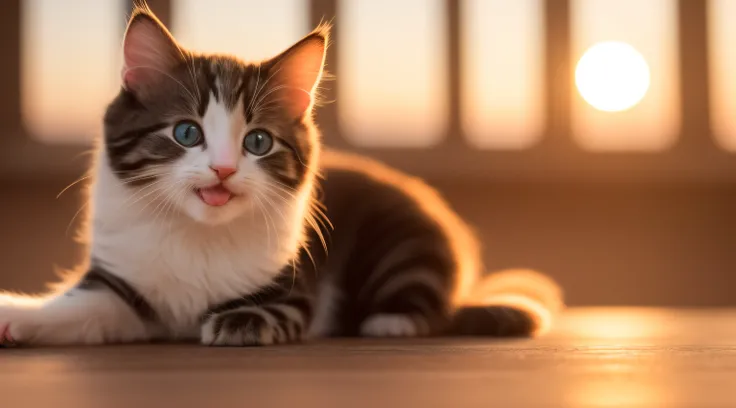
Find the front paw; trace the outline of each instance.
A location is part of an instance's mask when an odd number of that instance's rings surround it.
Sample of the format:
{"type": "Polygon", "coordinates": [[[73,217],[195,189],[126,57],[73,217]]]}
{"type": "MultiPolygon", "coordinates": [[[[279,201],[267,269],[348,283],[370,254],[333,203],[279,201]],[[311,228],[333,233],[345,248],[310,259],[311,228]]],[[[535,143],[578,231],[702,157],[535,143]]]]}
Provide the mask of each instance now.
{"type": "Polygon", "coordinates": [[[202,344],[212,346],[264,346],[288,342],[291,336],[284,329],[277,318],[262,308],[249,307],[210,316],[202,326],[201,339],[202,344]]]}
{"type": "Polygon", "coordinates": [[[17,310],[12,307],[6,307],[0,306],[0,347],[8,347],[15,346],[23,342],[29,332],[29,328],[27,324],[21,324],[23,320],[17,310]]]}
{"type": "Polygon", "coordinates": [[[0,324],[0,347],[10,347],[16,345],[15,339],[11,333],[10,326],[9,322],[4,324],[0,324]]]}

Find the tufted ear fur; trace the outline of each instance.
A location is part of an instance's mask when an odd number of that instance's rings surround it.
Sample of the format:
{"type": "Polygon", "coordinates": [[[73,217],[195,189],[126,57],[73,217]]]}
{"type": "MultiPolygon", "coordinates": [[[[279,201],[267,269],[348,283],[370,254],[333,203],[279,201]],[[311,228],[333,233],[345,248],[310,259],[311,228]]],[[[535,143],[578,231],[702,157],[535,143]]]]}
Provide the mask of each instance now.
{"type": "Polygon", "coordinates": [[[127,28],[123,43],[124,65],[122,71],[122,83],[124,88],[133,92],[141,92],[155,83],[163,76],[167,76],[178,65],[183,62],[184,54],[181,48],[167,29],[149,9],[142,7],[137,7],[134,11],[127,28]]]}
{"type": "Polygon", "coordinates": [[[329,27],[324,24],[266,64],[272,65],[273,74],[269,83],[270,87],[269,91],[278,99],[280,104],[285,107],[290,115],[294,117],[300,117],[311,108],[315,100],[316,92],[323,75],[326,52],[329,39],[329,27]]]}

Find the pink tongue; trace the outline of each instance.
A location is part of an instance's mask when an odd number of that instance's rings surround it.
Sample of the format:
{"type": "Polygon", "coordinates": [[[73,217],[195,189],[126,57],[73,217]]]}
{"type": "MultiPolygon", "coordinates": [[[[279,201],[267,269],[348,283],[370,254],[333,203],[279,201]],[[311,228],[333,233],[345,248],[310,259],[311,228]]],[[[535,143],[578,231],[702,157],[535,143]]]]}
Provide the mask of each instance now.
{"type": "Polygon", "coordinates": [[[217,185],[217,186],[205,188],[199,190],[202,200],[207,204],[211,206],[221,206],[227,204],[231,198],[232,195],[230,191],[225,188],[221,185],[217,185]]]}

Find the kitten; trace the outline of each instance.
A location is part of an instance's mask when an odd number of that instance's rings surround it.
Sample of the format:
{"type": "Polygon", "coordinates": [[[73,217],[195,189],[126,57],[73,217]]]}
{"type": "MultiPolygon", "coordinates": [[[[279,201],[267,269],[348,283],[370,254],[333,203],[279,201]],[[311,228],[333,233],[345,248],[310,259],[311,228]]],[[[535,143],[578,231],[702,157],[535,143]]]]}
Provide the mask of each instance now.
{"type": "Polygon", "coordinates": [[[321,150],[319,132],[312,117],[328,44],[328,26],[321,26],[276,57],[259,63],[244,63],[230,56],[196,54],[181,47],[150,10],[139,6],[131,17],[123,43],[124,61],[121,89],[104,116],[104,138],[97,150],[90,196],[93,206],[88,219],[89,261],[84,274],[67,286],[41,298],[0,293],[0,340],[21,345],[66,345],[188,339],[215,346],[249,346],[296,342],[309,337],[336,336],[532,335],[543,329],[562,302],[555,283],[533,272],[515,271],[480,280],[479,248],[471,232],[435,191],[421,181],[362,157],[321,150]]]}

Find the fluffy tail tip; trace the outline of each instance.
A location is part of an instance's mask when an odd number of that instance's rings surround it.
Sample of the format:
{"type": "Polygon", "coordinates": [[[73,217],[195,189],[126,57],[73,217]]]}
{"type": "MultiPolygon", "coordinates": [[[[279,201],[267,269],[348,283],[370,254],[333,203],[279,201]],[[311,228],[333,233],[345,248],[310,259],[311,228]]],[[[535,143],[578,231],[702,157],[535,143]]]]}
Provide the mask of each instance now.
{"type": "Polygon", "coordinates": [[[528,337],[544,334],[551,328],[554,318],[564,306],[563,293],[557,284],[547,276],[532,270],[507,270],[492,274],[483,279],[468,299],[462,302],[454,315],[450,331],[453,335],[468,336],[528,337]]]}

